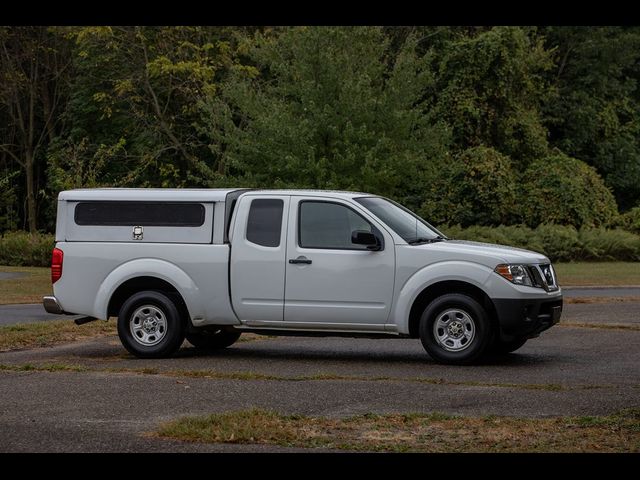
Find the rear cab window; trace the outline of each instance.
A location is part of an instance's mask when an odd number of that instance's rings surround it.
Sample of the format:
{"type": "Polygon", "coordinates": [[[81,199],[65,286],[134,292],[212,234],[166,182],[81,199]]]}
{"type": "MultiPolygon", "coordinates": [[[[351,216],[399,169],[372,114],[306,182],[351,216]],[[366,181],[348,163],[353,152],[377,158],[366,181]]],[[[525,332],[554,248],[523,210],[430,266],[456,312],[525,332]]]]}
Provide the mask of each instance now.
{"type": "Polygon", "coordinates": [[[267,247],[279,247],[281,235],[284,204],[282,199],[253,199],[251,202],[247,221],[246,236],[247,241],[259,245],[267,247]]]}

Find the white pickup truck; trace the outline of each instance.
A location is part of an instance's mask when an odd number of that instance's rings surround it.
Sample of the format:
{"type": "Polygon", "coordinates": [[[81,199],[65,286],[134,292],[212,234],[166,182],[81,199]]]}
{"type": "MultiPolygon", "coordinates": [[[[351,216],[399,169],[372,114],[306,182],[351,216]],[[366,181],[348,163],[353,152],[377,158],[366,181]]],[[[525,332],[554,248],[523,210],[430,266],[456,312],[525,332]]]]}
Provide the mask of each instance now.
{"type": "Polygon", "coordinates": [[[449,239],[423,219],[389,199],[365,193],[309,190],[187,189],[86,189],[60,192],[58,199],[55,249],[52,256],[53,296],[43,297],[44,308],[51,313],[85,315],[78,323],[118,316],[118,334],[126,350],[139,357],[164,357],[173,354],[186,339],[196,347],[212,349],[230,346],[244,331],[272,335],[360,336],[382,338],[420,338],[427,353],[438,362],[468,365],[487,353],[510,353],[559,321],[562,309],[562,295],[549,259],[535,252],[502,246],[449,239]]]}

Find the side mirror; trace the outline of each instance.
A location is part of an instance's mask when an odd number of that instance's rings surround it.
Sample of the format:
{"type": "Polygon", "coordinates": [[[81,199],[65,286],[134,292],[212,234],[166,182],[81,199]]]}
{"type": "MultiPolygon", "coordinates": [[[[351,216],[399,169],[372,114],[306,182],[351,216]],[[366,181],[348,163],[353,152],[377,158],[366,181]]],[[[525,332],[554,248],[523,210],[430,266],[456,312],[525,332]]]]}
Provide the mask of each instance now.
{"type": "Polygon", "coordinates": [[[381,249],[381,245],[376,236],[372,233],[367,231],[360,230],[356,230],[352,232],[351,240],[353,244],[364,245],[366,246],[368,250],[377,251],[381,249]]]}

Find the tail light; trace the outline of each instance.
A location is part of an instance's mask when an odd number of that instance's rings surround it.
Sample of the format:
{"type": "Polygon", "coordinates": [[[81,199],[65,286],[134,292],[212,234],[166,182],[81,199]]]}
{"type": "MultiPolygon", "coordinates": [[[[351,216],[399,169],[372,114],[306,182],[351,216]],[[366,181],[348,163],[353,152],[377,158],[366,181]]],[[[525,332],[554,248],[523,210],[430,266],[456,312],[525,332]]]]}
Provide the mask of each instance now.
{"type": "Polygon", "coordinates": [[[52,284],[61,278],[62,274],[63,262],[63,251],[55,247],[52,252],[51,273],[51,278],[52,284]]]}

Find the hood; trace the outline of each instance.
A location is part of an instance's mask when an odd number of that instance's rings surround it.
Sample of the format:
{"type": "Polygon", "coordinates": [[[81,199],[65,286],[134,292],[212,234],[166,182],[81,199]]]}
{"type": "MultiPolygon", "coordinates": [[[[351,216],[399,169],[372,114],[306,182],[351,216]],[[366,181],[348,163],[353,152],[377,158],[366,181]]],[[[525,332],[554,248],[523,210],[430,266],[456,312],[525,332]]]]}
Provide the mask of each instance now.
{"type": "Polygon", "coordinates": [[[459,240],[446,240],[441,242],[412,246],[409,248],[414,248],[435,253],[449,257],[452,259],[460,259],[463,257],[472,257],[480,263],[484,263],[492,268],[499,263],[550,263],[547,257],[539,253],[519,248],[494,244],[471,241],[459,240]]]}

